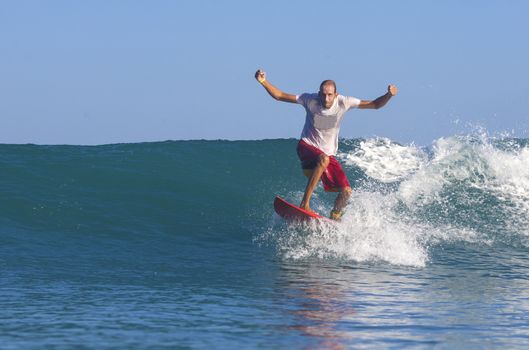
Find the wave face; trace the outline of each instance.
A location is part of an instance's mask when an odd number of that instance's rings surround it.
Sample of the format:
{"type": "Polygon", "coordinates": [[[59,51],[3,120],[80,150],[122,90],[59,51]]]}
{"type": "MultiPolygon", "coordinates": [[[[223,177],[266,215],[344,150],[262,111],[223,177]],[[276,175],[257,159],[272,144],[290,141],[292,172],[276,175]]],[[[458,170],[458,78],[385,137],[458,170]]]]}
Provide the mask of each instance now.
{"type": "MultiPolygon", "coordinates": [[[[279,256],[291,259],[315,258],[357,261],[380,261],[400,265],[425,266],[437,250],[456,245],[528,247],[529,242],[529,142],[524,139],[489,139],[483,136],[455,136],[436,140],[429,148],[398,144],[385,138],[341,140],[339,157],[355,191],[342,222],[334,225],[319,225],[304,227],[286,225],[273,213],[272,202],[276,194],[296,203],[300,201],[306,181],[301,172],[295,152],[296,140],[232,141],[185,141],[95,146],[0,145],[0,213],[0,222],[3,242],[34,251],[82,249],[87,253],[100,254],[102,245],[113,251],[109,242],[116,240],[133,250],[149,240],[151,249],[143,250],[144,254],[159,254],[168,246],[214,240],[218,242],[251,240],[260,245],[273,247],[279,256]]],[[[313,196],[313,208],[327,215],[332,207],[335,195],[324,193],[320,185],[313,196]]]]}

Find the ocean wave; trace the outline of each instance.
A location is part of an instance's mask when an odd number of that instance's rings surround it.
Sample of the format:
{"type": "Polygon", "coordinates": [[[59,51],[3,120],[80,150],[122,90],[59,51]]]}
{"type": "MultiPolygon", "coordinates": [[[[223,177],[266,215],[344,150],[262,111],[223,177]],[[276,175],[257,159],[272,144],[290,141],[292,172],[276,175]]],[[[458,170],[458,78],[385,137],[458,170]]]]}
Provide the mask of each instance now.
{"type": "MultiPolygon", "coordinates": [[[[306,184],[295,152],[296,140],[231,141],[184,141],[98,146],[94,147],[74,146],[0,145],[0,220],[2,233],[16,232],[7,236],[11,245],[21,231],[38,238],[39,243],[45,242],[48,234],[56,240],[80,236],[117,237],[122,240],[153,240],[162,246],[165,239],[180,237],[186,240],[243,240],[253,237],[257,243],[274,246],[280,256],[290,259],[344,259],[350,261],[380,261],[398,265],[423,266],[429,262],[434,251],[455,244],[529,246],[529,141],[524,139],[492,138],[482,134],[439,138],[429,147],[402,145],[384,138],[341,140],[339,157],[355,190],[341,223],[303,228],[288,226],[274,215],[272,205],[274,195],[280,195],[295,203],[300,202],[306,184]]],[[[334,203],[334,194],[325,194],[320,186],[314,194],[313,209],[327,215],[334,203]]]]}

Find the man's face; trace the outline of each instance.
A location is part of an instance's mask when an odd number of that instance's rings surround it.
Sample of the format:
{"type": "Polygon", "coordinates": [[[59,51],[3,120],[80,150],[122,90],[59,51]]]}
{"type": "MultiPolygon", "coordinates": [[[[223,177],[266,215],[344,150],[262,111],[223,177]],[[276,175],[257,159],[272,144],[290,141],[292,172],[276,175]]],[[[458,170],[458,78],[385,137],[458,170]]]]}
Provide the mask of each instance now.
{"type": "Polygon", "coordinates": [[[334,88],[331,84],[327,84],[323,86],[322,87],[319,92],[319,96],[321,101],[322,106],[327,109],[331,107],[332,106],[335,99],[338,94],[336,92],[334,88]]]}

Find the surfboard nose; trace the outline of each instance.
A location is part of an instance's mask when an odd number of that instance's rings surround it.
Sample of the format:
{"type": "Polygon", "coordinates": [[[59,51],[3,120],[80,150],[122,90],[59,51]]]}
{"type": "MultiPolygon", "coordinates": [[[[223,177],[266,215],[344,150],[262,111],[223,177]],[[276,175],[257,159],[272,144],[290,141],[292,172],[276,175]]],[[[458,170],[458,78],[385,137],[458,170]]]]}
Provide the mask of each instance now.
{"type": "Polygon", "coordinates": [[[314,212],[310,212],[290,203],[278,196],[276,196],[274,202],[274,208],[277,214],[287,220],[293,221],[296,220],[303,220],[316,219],[325,218],[314,212]]]}

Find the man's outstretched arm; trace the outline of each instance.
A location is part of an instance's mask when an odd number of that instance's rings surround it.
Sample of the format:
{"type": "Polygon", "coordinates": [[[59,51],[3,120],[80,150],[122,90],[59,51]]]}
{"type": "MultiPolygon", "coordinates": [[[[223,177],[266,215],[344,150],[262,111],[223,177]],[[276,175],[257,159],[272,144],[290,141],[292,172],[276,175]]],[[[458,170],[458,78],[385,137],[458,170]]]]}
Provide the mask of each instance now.
{"type": "Polygon", "coordinates": [[[362,100],[359,105],[358,108],[363,109],[378,109],[386,105],[386,104],[391,98],[392,97],[396,95],[398,91],[397,87],[394,85],[389,85],[388,88],[388,92],[385,94],[372,101],[366,100],[362,100]]]}
{"type": "Polygon", "coordinates": [[[259,70],[255,73],[255,77],[258,81],[274,99],[285,102],[297,103],[296,96],[291,94],[285,93],[274,86],[266,79],[266,72],[262,71],[263,70],[259,70]]]}

